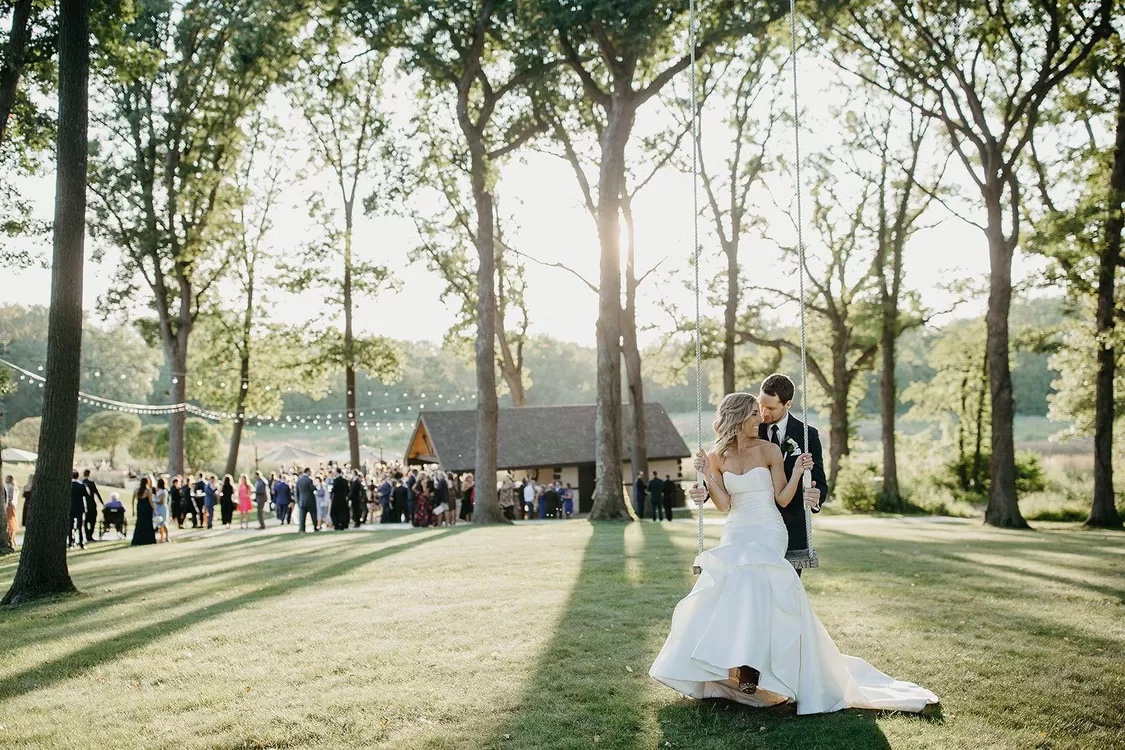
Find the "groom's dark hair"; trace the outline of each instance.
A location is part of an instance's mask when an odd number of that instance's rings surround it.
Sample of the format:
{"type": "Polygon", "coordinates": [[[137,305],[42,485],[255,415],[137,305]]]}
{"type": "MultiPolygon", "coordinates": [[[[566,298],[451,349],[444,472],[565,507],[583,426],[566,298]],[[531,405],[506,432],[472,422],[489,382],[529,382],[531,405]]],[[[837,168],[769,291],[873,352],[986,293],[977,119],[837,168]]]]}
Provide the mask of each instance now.
{"type": "Polygon", "coordinates": [[[763,382],[761,388],[762,393],[778,398],[784,404],[793,401],[795,393],[795,386],[792,380],[783,374],[776,373],[768,376],[763,382]]]}

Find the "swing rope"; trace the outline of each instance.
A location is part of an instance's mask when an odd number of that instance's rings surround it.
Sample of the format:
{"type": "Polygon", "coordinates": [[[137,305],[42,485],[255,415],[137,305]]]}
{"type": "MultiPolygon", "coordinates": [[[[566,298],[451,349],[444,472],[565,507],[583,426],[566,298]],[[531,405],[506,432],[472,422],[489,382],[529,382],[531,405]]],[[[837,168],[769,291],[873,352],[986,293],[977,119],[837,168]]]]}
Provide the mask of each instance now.
{"type": "MultiPolygon", "coordinates": [[[[806,267],[805,246],[803,240],[803,220],[800,133],[800,116],[798,92],[797,33],[795,0],[790,0],[790,52],[794,130],[797,245],[798,245],[800,318],[801,401],[803,428],[803,443],[805,450],[809,448],[807,334],[805,295],[805,273],[806,267]]],[[[819,561],[812,543],[812,513],[801,499],[805,519],[806,549],[793,551],[785,556],[796,569],[819,567],[819,561]]],[[[811,482],[810,472],[804,471],[802,478],[802,489],[808,489],[811,482]]]]}
{"type": "MultiPolygon", "coordinates": [[[[697,454],[703,450],[703,430],[702,419],[703,407],[702,384],[702,337],[700,263],[701,245],[699,237],[699,169],[700,129],[697,90],[696,40],[697,28],[696,0],[689,0],[689,33],[691,84],[692,167],[694,268],[695,314],[695,376],[697,415],[697,454]]],[[[704,500],[697,506],[697,542],[698,554],[702,554],[704,547],[704,500]]],[[[702,471],[697,471],[696,486],[705,487],[702,471]]],[[[697,565],[692,568],[697,576],[701,572],[701,568],[697,565]]]]}
{"type": "MultiPolygon", "coordinates": [[[[696,46],[697,24],[696,0],[689,0],[689,24],[692,150],[695,323],[695,361],[697,416],[697,453],[703,449],[702,350],[699,219],[699,155],[701,146],[700,123],[697,84],[696,46]]],[[[796,16],[795,0],[790,0],[789,15],[795,162],[797,245],[798,249],[801,351],[801,399],[805,447],[809,447],[807,332],[805,301],[805,276],[806,262],[803,238],[803,211],[801,188],[800,116],[797,73],[796,16]]],[[[804,506],[806,538],[806,549],[793,551],[785,556],[796,569],[819,567],[819,561],[812,543],[812,515],[808,507],[804,506]]],[[[704,502],[697,506],[697,554],[702,554],[704,550],[704,502]]],[[[802,489],[808,489],[811,481],[810,473],[806,471],[802,477],[802,489]]],[[[701,487],[705,486],[702,471],[697,471],[696,484],[701,487]]],[[[698,564],[692,570],[697,575],[703,571],[698,564]]]]}

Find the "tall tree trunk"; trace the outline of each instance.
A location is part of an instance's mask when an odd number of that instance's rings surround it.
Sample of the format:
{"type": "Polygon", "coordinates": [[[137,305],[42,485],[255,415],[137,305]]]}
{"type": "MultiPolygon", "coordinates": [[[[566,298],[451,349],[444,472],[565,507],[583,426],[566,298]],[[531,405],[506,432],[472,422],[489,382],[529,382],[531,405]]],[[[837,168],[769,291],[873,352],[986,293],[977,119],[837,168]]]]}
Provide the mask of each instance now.
{"type": "MultiPolygon", "coordinates": [[[[234,476],[236,472],[241,440],[245,422],[245,403],[249,387],[255,288],[255,270],[252,260],[248,262],[246,285],[247,297],[243,314],[241,346],[239,350],[240,358],[240,377],[236,399],[235,418],[233,423],[225,473],[234,476]]],[[[244,245],[243,252],[250,252],[244,245]]]]}
{"type": "MultiPolygon", "coordinates": [[[[905,511],[905,504],[901,495],[897,470],[897,437],[896,433],[897,401],[896,360],[900,321],[899,304],[903,272],[903,246],[906,240],[902,235],[904,228],[901,221],[896,223],[893,240],[889,241],[884,234],[880,240],[880,250],[877,261],[880,266],[886,265],[886,250],[890,250],[891,279],[888,285],[885,272],[881,266],[878,270],[882,310],[881,331],[881,381],[880,386],[881,428],[883,459],[883,480],[882,503],[888,510],[905,511]]],[[[881,212],[881,224],[885,226],[886,220],[885,212],[881,212]]],[[[908,177],[913,180],[913,169],[908,177]]]]}
{"type": "Polygon", "coordinates": [[[360,456],[358,428],[356,417],[356,376],[353,322],[352,267],[353,213],[354,203],[350,200],[345,205],[344,264],[343,300],[345,323],[344,338],[345,360],[345,372],[346,428],[348,437],[350,462],[353,471],[361,466],[360,456]]]}
{"type": "Polygon", "coordinates": [[[1116,293],[1115,277],[1122,260],[1122,234],[1125,229],[1125,98],[1125,62],[1117,65],[1118,99],[1114,159],[1110,177],[1108,211],[1105,233],[1105,243],[1100,260],[1096,315],[1097,337],[1097,369],[1095,391],[1095,471],[1094,492],[1090,511],[1085,526],[1101,528],[1122,528],[1122,520],[1116,509],[1113,479],[1113,435],[1115,403],[1116,351],[1114,346],[1116,293]]]}
{"type": "Polygon", "coordinates": [[[12,20],[7,42],[7,53],[0,69],[0,146],[5,142],[8,126],[25,60],[26,47],[30,37],[30,18],[33,0],[17,0],[12,9],[12,20]]]}
{"type": "MultiPolygon", "coordinates": [[[[170,397],[173,404],[182,404],[186,402],[187,377],[187,348],[179,343],[180,336],[178,334],[171,342],[165,341],[165,348],[172,370],[172,381],[170,389],[170,397]]],[[[169,417],[169,456],[168,473],[172,476],[185,474],[185,444],[184,439],[186,419],[186,411],[174,411],[169,417]]]]}
{"type": "MultiPolygon", "coordinates": [[[[176,278],[178,289],[178,308],[176,326],[167,325],[161,327],[165,334],[165,346],[173,370],[173,385],[172,389],[173,403],[181,404],[186,402],[188,376],[187,371],[188,346],[195,319],[192,309],[194,294],[192,281],[181,266],[176,266],[176,278]]],[[[186,443],[185,439],[186,411],[178,411],[169,416],[169,464],[168,473],[173,476],[185,474],[186,443]]],[[[166,305],[158,309],[167,310],[166,305]]],[[[181,254],[176,250],[176,258],[181,254]]]]}
{"type": "Polygon", "coordinates": [[[842,458],[849,454],[849,418],[848,399],[846,394],[833,394],[830,411],[831,415],[829,457],[829,465],[828,484],[830,488],[835,486],[842,458]]]}
{"type": "Polygon", "coordinates": [[[496,275],[493,197],[487,187],[487,160],[481,140],[474,134],[470,145],[472,187],[477,216],[478,283],[476,361],[477,397],[477,420],[474,505],[472,520],[474,524],[507,523],[500,508],[497,489],[499,408],[497,391],[495,346],[497,331],[496,275]]]}
{"type": "Polygon", "coordinates": [[[235,412],[225,469],[225,473],[234,476],[236,473],[242,435],[244,427],[244,412],[246,391],[243,385],[248,383],[250,361],[247,336],[244,340],[244,346],[240,353],[240,379],[236,401],[235,412]]]}
{"type": "Polygon", "coordinates": [[[1014,248],[1004,235],[1001,219],[1002,186],[997,181],[985,188],[988,219],[986,230],[990,255],[990,291],[986,318],[987,332],[987,361],[990,385],[992,428],[989,502],[985,514],[985,524],[1008,528],[1029,528],[1019,509],[1016,485],[1014,434],[1014,400],[1009,358],[1009,319],[1012,289],[1011,279],[1014,248]]]}
{"type": "Polygon", "coordinates": [[[884,303],[881,339],[882,368],[880,389],[883,466],[883,502],[889,510],[903,510],[903,505],[900,493],[897,471],[896,429],[897,389],[895,370],[898,317],[897,307],[888,296],[884,303]]]}
{"type": "Polygon", "coordinates": [[[734,236],[724,249],[727,260],[727,293],[724,311],[724,339],[722,355],[722,366],[724,395],[735,392],[735,356],[737,317],[740,291],[739,286],[738,237],[734,236]]]}
{"type": "MultiPolygon", "coordinates": [[[[848,334],[845,328],[834,336],[833,350],[831,354],[832,364],[832,385],[830,399],[830,436],[828,478],[829,487],[835,487],[842,458],[850,453],[849,434],[850,430],[849,417],[849,399],[851,379],[848,374],[847,355],[849,349],[848,334]]],[[[840,326],[846,326],[846,322],[841,322],[840,326]]]]}
{"type": "Polygon", "coordinates": [[[2,603],[14,605],[47,596],[76,591],[68,571],[64,539],[69,518],[70,484],[77,422],[82,330],[82,284],[83,280],[88,140],[89,13],[88,0],[59,0],[59,111],[51,302],[43,409],[43,427],[38,445],[39,455],[31,515],[16,576],[2,603]]]}
{"type": "Polygon", "coordinates": [[[966,420],[968,411],[969,372],[967,368],[962,377],[960,385],[960,408],[957,421],[958,470],[959,487],[965,491],[970,489],[966,458],[966,443],[967,439],[966,420]]]}
{"type": "Polygon", "coordinates": [[[647,446],[647,433],[645,419],[645,404],[642,371],[642,364],[636,328],[636,295],[638,284],[635,265],[635,229],[631,207],[631,198],[627,195],[622,196],[622,215],[626,224],[627,247],[625,303],[622,312],[622,350],[626,373],[626,381],[630,399],[630,423],[628,431],[630,439],[630,457],[633,473],[648,477],[647,446]]]}
{"type": "Polygon", "coordinates": [[[622,432],[621,377],[621,292],[620,215],[625,173],[624,151],[634,116],[634,106],[628,95],[615,92],[608,110],[607,126],[602,136],[597,220],[600,249],[599,304],[596,330],[597,346],[597,400],[595,430],[596,487],[589,519],[594,520],[625,520],[630,518],[626,510],[621,465],[622,432]]]}
{"type": "Polygon", "coordinates": [[[981,483],[983,455],[982,455],[984,415],[988,401],[989,375],[989,363],[986,351],[982,361],[982,368],[978,392],[978,399],[975,423],[975,439],[973,459],[970,478],[971,488],[978,491],[982,489],[981,483]]]}

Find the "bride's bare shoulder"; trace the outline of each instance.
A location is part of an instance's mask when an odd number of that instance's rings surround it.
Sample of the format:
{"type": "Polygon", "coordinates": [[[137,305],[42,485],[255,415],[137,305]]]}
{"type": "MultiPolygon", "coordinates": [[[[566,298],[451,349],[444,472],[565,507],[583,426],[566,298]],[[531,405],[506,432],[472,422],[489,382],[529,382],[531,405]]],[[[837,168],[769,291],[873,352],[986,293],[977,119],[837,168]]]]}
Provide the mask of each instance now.
{"type": "Polygon", "coordinates": [[[771,463],[776,460],[781,460],[783,456],[780,447],[775,443],[765,440],[760,440],[757,447],[762,453],[765,458],[771,463]]]}

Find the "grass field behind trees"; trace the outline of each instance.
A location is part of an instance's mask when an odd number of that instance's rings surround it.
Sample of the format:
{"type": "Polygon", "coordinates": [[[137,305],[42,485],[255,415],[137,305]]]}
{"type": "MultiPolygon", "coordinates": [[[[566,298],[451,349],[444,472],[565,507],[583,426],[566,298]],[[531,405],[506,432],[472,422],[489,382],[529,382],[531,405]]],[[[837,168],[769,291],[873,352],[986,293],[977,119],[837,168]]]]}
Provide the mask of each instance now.
{"type": "MultiPolygon", "coordinates": [[[[0,664],[0,700],[5,746],[40,749],[83,747],[146,748],[803,748],[1107,748],[1125,745],[1125,554],[1117,534],[1041,524],[1037,532],[998,531],[970,522],[847,518],[821,519],[815,539],[825,566],[803,578],[814,607],[843,652],[864,657],[886,672],[930,687],[943,699],[940,709],[919,717],[854,711],[796,719],[790,710],[751,710],[724,703],[686,701],[646,676],[666,634],[673,606],[691,587],[695,525],[553,523],[512,528],[371,531],[313,534],[223,532],[182,538],[173,545],[131,549],[110,541],[70,556],[70,568],[82,595],[0,613],[6,656],[0,664]]],[[[12,578],[15,559],[0,561],[0,586],[12,578]]],[[[716,544],[720,526],[707,526],[708,545],[716,544]]]]}

